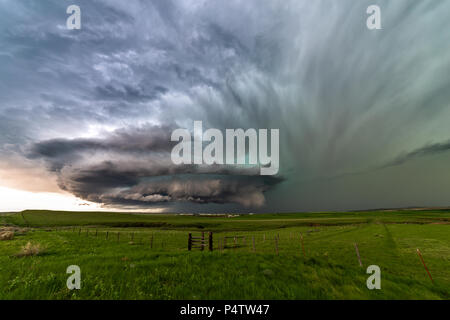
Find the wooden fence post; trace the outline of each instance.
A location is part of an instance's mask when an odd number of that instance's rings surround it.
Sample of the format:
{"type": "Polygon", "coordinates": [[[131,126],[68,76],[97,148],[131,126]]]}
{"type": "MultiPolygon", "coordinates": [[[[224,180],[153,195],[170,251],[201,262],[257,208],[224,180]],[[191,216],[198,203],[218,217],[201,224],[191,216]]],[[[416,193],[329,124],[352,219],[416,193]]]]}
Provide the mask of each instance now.
{"type": "Polygon", "coordinates": [[[425,269],[428,274],[429,277],[434,284],[434,282],[430,272],[427,267],[421,253],[419,249],[417,249],[417,253],[419,256],[425,269]]]}
{"type": "Polygon", "coordinates": [[[152,232],[150,243],[150,247],[152,250],[153,246],[153,234],[152,232]]]}
{"type": "Polygon", "coordinates": [[[204,249],[204,242],[205,244],[204,240],[205,242],[204,232],[202,232],[201,241],[201,251],[205,250],[204,249]]]}
{"type": "Polygon", "coordinates": [[[213,251],[213,233],[211,232],[209,232],[209,251],[213,251]]]}
{"type": "Polygon", "coordinates": [[[302,250],[304,258],[306,258],[306,256],[304,246],[303,237],[302,233],[300,233],[300,237],[301,241],[302,250]]]}
{"type": "Polygon", "coordinates": [[[192,235],[190,232],[188,235],[188,251],[191,251],[192,245],[192,235]]]}
{"type": "Polygon", "coordinates": [[[252,238],[253,252],[255,252],[256,251],[255,246],[255,239],[253,235],[252,238]]]}
{"type": "Polygon", "coordinates": [[[275,244],[276,254],[279,255],[278,246],[278,239],[275,235],[275,244]]]}
{"type": "Polygon", "coordinates": [[[356,243],[354,243],[355,248],[359,263],[359,265],[362,267],[363,266],[361,260],[358,247],[356,243]]]}
{"type": "Polygon", "coordinates": [[[107,231],[106,234],[106,239],[108,239],[109,235],[109,231],[107,231]]]}

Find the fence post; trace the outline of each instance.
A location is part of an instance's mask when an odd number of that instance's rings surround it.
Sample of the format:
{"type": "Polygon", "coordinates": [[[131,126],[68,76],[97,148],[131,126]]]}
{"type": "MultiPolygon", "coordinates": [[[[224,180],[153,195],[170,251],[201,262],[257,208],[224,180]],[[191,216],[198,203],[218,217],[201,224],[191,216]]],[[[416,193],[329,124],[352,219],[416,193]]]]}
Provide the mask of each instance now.
{"type": "Polygon", "coordinates": [[[202,239],[201,244],[201,251],[205,250],[204,249],[204,247],[205,241],[204,232],[202,232],[201,241],[202,239]]]}
{"type": "Polygon", "coordinates": [[[209,251],[213,251],[213,236],[212,232],[209,232],[209,251]]]}
{"type": "Polygon", "coordinates": [[[188,235],[188,251],[191,251],[192,245],[192,235],[190,232],[188,235]]]}
{"type": "Polygon", "coordinates": [[[361,260],[357,244],[355,242],[354,244],[355,248],[359,263],[359,265],[362,267],[363,266],[361,260]]]}
{"type": "Polygon", "coordinates": [[[430,272],[427,267],[421,253],[419,249],[417,249],[417,253],[419,256],[425,269],[428,274],[429,277],[434,284],[434,282],[430,272]]]}
{"type": "Polygon", "coordinates": [[[109,231],[107,231],[106,234],[106,239],[108,239],[109,235],[109,231]]]}
{"type": "Polygon", "coordinates": [[[235,235],[234,237],[234,248],[238,247],[237,246],[237,239],[235,235]]]}
{"type": "Polygon", "coordinates": [[[120,232],[118,232],[117,235],[117,242],[119,242],[120,234],[120,232]]]}
{"type": "Polygon", "coordinates": [[[303,237],[302,233],[300,233],[300,237],[301,241],[302,250],[304,258],[306,258],[306,256],[304,246],[303,237]]]}
{"type": "Polygon", "coordinates": [[[150,247],[152,250],[153,246],[153,234],[152,232],[150,243],[150,247]]]}
{"type": "Polygon", "coordinates": [[[276,254],[279,255],[278,246],[278,239],[275,235],[275,242],[276,254]]]}
{"type": "Polygon", "coordinates": [[[80,237],[81,232],[81,228],[79,228],[78,236],[79,235],[80,237]]]}
{"type": "Polygon", "coordinates": [[[256,251],[255,246],[255,239],[253,235],[252,238],[253,252],[255,252],[256,251]]]}
{"type": "Polygon", "coordinates": [[[97,230],[96,228],[95,237],[97,237],[98,232],[98,228],[97,230]]]}

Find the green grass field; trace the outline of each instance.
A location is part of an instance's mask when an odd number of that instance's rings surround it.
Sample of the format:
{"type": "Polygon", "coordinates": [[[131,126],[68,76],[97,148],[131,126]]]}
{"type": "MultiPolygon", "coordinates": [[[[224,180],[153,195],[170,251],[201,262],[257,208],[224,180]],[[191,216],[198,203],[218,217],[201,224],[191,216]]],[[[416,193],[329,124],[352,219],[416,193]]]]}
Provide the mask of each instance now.
{"type": "Polygon", "coordinates": [[[245,215],[233,217],[217,216],[152,215],[121,213],[28,211],[0,216],[0,225],[21,228],[12,240],[0,241],[0,299],[450,299],[450,210],[402,210],[337,213],[308,213],[245,215]],[[203,231],[213,231],[214,251],[187,250],[188,232],[198,235],[203,231]],[[66,268],[70,265],[81,266],[82,289],[70,291],[66,287],[66,268]],[[381,267],[381,290],[369,290],[366,286],[366,267],[373,264],[381,267]],[[37,256],[16,256],[29,241],[45,249],[37,256]],[[435,282],[430,280],[416,252],[417,247],[421,252],[435,282]],[[218,250],[224,236],[229,236],[227,249],[218,250]],[[356,242],[364,265],[360,267],[355,251],[356,242]],[[304,238],[305,257],[302,251],[300,233],[304,238]],[[244,236],[234,241],[233,236],[244,236]]]}

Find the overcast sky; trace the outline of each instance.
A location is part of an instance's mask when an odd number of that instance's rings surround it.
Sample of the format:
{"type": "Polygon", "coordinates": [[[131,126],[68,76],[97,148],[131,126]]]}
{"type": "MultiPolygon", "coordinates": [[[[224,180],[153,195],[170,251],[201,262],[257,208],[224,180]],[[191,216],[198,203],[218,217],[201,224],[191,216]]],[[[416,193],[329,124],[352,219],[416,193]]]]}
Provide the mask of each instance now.
{"type": "Polygon", "coordinates": [[[416,206],[450,206],[450,2],[431,0],[364,1],[348,0],[208,0],[156,0],[36,1],[0,0],[0,211],[40,208],[88,210],[99,208],[121,210],[128,209],[177,212],[285,211],[336,210],[416,206]],[[261,176],[250,170],[231,166],[175,166],[170,160],[170,134],[176,128],[192,128],[194,120],[202,120],[204,128],[280,129],[280,170],[277,176],[261,176]],[[81,30],[66,30],[66,7],[75,3],[81,7],[81,30]],[[381,7],[382,30],[368,30],[366,8],[373,3],[381,7]]]}

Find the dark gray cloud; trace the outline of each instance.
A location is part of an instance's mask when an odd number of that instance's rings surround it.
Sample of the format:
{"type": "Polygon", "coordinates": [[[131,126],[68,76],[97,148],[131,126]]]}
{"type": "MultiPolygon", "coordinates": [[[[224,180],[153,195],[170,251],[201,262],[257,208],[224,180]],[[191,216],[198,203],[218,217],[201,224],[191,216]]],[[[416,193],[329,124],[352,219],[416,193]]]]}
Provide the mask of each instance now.
{"type": "Polygon", "coordinates": [[[55,163],[61,160],[64,164],[67,162],[71,163],[75,161],[78,155],[89,153],[90,154],[98,152],[118,152],[133,155],[134,153],[149,154],[157,152],[170,152],[176,143],[170,141],[171,135],[174,128],[169,126],[155,126],[147,125],[142,127],[136,128],[119,129],[109,134],[104,138],[88,138],[66,139],[55,139],[47,140],[35,143],[30,146],[26,153],[28,158],[43,158],[55,163]]]}
{"type": "MultiPolygon", "coordinates": [[[[73,2],[66,0],[36,1],[4,0],[0,5],[0,160],[12,162],[10,154],[29,157],[39,166],[43,162],[58,178],[62,187],[86,198],[88,189],[98,199],[107,193],[110,199],[121,199],[119,191],[106,186],[103,194],[95,191],[98,186],[84,182],[92,175],[101,181],[98,172],[103,173],[106,180],[127,182],[123,188],[133,189],[146,183],[144,179],[165,176],[187,175],[194,186],[187,190],[195,190],[205,176],[224,175],[218,198],[208,197],[213,202],[229,202],[228,192],[239,175],[266,197],[266,204],[261,210],[290,210],[355,209],[376,206],[386,207],[398,204],[394,196],[386,195],[385,184],[397,186],[392,192],[403,199],[401,203],[416,202],[440,204],[449,198],[444,188],[433,190],[435,182],[444,185],[450,179],[449,170],[434,171],[447,164],[445,146],[450,136],[450,99],[448,70],[450,66],[448,15],[450,3],[436,0],[318,1],[297,0],[277,1],[262,0],[230,1],[176,0],[128,1],[116,0],[78,1],[83,17],[81,30],[65,30],[66,8],[73,2]],[[194,120],[202,120],[206,128],[280,128],[280,172],[287,180],[272,187],[245,172],[236,173],[236,168],[203,168],[177,169],[167,164],[167,134],[156,128],[191,127],[194,120]],[[365,25],[367,5],[379,4],[382,11],[382,31],[368,31],[365,25]],[[424,176],[415,175],[417,190],[408,194],[412,184],[406,173],[411,164],[424,176]],[[124,171],[127,163],[144,170],[124,171]],[[436,141],[435,147],[423,147],[429,141],[436,141]],[[433,152],[435,157],[420,157],[433,152]],[[406,154],[400,154],[405,150],[417,150],[406,154]],[[435,165],[436,156],[442,165],[435,165]],[[389,165],[374,171],[381,164],[389,165]],[[127,139],[127,133],[137,140],[127,139]]],[[[159,200],[186,199],[190,195],[170,195],[170,185],[166,182],[159,200]]],[[[129,201],[151,202],[159,197],[141,198],[127,195],[129,201]]]]}
{"type": "Polygon", "coordinates": [[[169,202],[190,202],[202,204],[217,203],[237,203],[244,207],[255,208],[263,206],[265,202],[264,193],[283,180],[279,177],[260,177],[258,168],[249,168],[225,165],[174,165],[169,157],[175,142],[169,142],[173,128],[169,126],[155,126],[147,125],[143,127],[123,129],[107,134],[104,138],[62,139],[54,139],[35,143],[28,147],[26,154],[29,159],[43,159],[48,168],[56,174],[59,187],[82,199],[108,206],[151,206],[169,202]]]}
{"type": "Polygon", "coordinates": [[[136,206],[144,207],[169,202],[191,202],[201,204],[219,203],[217,204],[235,203],[248,208],[259,208],[265,204],[265,198],[264,193],[274,184],[278,183],[281,179],[256,176],[224,175],[199,175],[195,170],[191,170],[193,175],[183,174],[152,178],[138,179],[137,176],[145,174],[143,172],[114,170],[110,167],[106,170],[93,170],[85,169],[67,176],[62,176],[60,180],[61,187],[83,199],[107,205],[136,206]]]}
{"type": "Polygon", "coordinates": [[[381,169],[393,166],[398,166],[415,159],[420,157],[424,157],[428,156],[437,155],[448,152],[450,151],[450,140],[445,142],[441,143],[428,144],[422,147],[406,153],[400,155],[391,161],[380,167],[381,169]]]}

